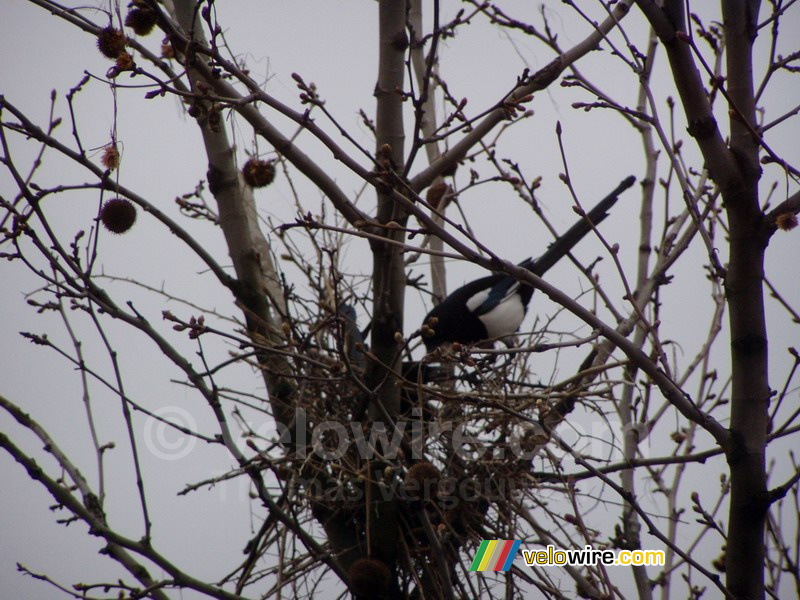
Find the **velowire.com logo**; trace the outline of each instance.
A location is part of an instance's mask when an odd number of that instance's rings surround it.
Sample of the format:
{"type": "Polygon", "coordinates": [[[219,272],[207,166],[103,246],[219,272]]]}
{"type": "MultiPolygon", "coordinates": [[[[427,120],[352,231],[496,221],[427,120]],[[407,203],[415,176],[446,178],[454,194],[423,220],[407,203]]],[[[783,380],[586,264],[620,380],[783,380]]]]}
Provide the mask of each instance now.
{"type": "Polygon", "coordinates": [[[518,551],[520,546],[520,540],[483,540],[471,565],[470,571],[493,571],[504,572],[509,570],[518,551]]]}

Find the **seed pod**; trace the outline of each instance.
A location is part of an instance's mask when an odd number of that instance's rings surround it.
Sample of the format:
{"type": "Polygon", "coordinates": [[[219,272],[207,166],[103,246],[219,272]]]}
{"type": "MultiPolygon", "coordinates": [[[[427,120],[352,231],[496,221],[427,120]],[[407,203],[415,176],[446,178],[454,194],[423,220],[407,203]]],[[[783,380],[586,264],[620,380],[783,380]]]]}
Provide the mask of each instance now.
{"type": "Polygon", "coordinates": [[[127,40],[123,32],[110,25],[100,32],[98,36],[97,43],[98,48],[101,53],[108,58],[114,60],[124,53],[127,42],[127,40]]]}
{"type": "Polygon", "coordinates": [[[357,598],[373,598],[381,596],[387,589],[390,581],[391,573],[387,565],[380,560],[369,558],[362,558],[354,562],[351,566],[349,570],[350,587],[357,598]]]}
{"type": "Polygon", "coordinates": [[[121,234],[126,232],[132,227],[136,220],[137,215],[135,206],[129,200],[120,198],[115,198],[106,202],[101,209],[100,214],[101,221],[107,230],[115,234],[121,234]]]}
{"type": "Polygon", "coordinates": [[[789,231],[797,227],[798,223],[798,219],[796,215],[791,212],[786,212],[778,215],[775,219],[775,221],[777,228],[783,231],[789,231]]]}
{"type": "Polygon", "coordinates": [[[120,163],[120,154],[116,144],[112,143],[105,147],[101,156],[100,160],[104,167],[112,171],[118,168],[120,163]]]}
{"type": "Polygon", "coordinates": [[[130,28],[138,35],[144,36],[152,32],[156,24],[156,15],[148,6],[136,3],[133,3],[131,8],[127,14],[125,20],[125,25],[130,28]]]}
{"type": "Polygon", "coordinates": [[[411,499],[418,500],[428,500],[436,494],[436,490],[440,476],[439,470],[431,463],[427,461],[421,461],[410,467],[404,479],[404,488],[407,494],[411,499]]]}
{"type": "Polygon", "coordinates": [[[245,180],[251,187],[264,187],[269,185],[274,180],[275,174],[275,168],[272,162],[254,158],[247,161],[242,169],[242,173],[245,180]]]}

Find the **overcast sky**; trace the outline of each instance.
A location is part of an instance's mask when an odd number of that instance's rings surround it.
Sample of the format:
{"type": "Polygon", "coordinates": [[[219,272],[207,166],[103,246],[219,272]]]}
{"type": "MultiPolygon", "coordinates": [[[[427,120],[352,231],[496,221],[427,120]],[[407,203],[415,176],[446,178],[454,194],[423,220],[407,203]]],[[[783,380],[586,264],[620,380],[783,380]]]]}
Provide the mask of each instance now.
{"type": "MultiPolygon", "coordinates": [[[[374,114],[377,3],[367,0],[216,3],[229,45],[246,58],[251,73],[278,99],[298,108],[292,71],[315,83],[330,110],[367,149],[374,145],[356,111],[374,114]]],[[[226,471],[233,463],[223,450],[197,443],[178,461],[183,442],[172,434],[165,440],[151,431],[142,466],[158,484],[148,487],[156,546],[167,556],[179,556],[190,573],[217,578],[237,565],[248,530],[259,523],[243,480],[180,497],[175,494],[189,484],[226,471]]],[[[644,163],[637,134],[610,111],[576,112],[570,103],[591,98],[579,92],[559,88],[536,95],[529,125],[510,130],[501,147],[527,170],[544,176],[540,196],[553,223],[563,231],[574,221],[570,198],[557,176],[563,170],[554,129],[560,119],[574,185],[584,204],[592,204],[630,173],[641,177],[644,163]]],[[[25,298],[41,285],[20,263],[0,262],[0,393],[17,403],[42,424],[94,483],[97,473],[82,405],[80,379],[69,363],[19,337],[20,330],[44,333],[69,347],[64,324],[52,314],[38,315],[25,298]]],[[[3,483],[0,517],[0,598],[60,598],[52,588],[16,572],[16,561],[63,582],[110,580],[126,575],[113,562],[97,554],[102,545],[79,522],[66,527],[54,523],[65,514],[47,510],[54,500],[4,453],[0,454],[0,479],[3,483]]],[[[122,181],[185,225],[222,264],[229,262],[221,233],[207,223],[187,223],[175,209],[174,197],[192,191],[205,176],[206,161],[197,129],[173,98],[142,99],[146,89],[118,92],[116,124],[123,151],[122,181]]],[[[57,90],[62,139],[70,140],[65,95],[87,71],[101,78],[110,64],[97,51],[92,38],[23,0],[3,0],[0,23],[0,93],[44,126],[52,89],[57,90]]],[[[159,225],[142,213],[134,230],[126,236],[101,236],[100,254],[105,274],[141,281],[233,318],[237,310],[202,264],[159,225]]],[[[553,58],[541,46],[519,35],[510,37],[480,22],[441,44],[441,68],[455,97],[467,97],[473,114],[493,105],[525,67],[536,70],[553,58]]],[[[174,381],[182,379],[141,336],[114,322],[106,328],[119,353],[128,394],[141,404],[206,431],[213,431],[213,420],[192,390],[174,381]]],[[[498,254],[515,261],[542,252],[550,241],[532,213],[510,194],[483,196],[478,188],[460,199],[476,234],[498,254]]],[[[140,537],[141,521],[118,399],[101,385],[92,382],[92,397],[103,441],[116,441],[117,449],[107,453],[107,514],[125,534],[140,537]]],[[[705,306],[695,312],[691,294],[708,294],[702,271],[677,271],[675,283],[663,290],[666,313],[680,340],[687,340],[708,320],[705,306]]],[[[84,148],[101,149],[115,124],[113,95],[102,81],[91,80],[75,104],[84,148]]],[[[800,239],[795,233],[774,236],[768,256],[767,272],[790,302],[800,301],[796,263],[800,239]]],[[[68,235],[93,226],[100,196],[86,192],[55,197],[47,207],[58,231],[68,235]]],[[[579,66],[605,88],[632,106],[636,100],[636,80],[621,66],[590,56],[579,66]]],[[[638,211],[636,190],[626,196],[603,227],[610,239],[620,244],[622,262],[634,264],[638,241],[627,211],[638,211]]],[[[297,212],[288,180],[280,173],[275,185],[256,195],[266,227],[293,220],[297,212]]],[[[781,385],[789,360],[786,346],[799,344],[798,325],[770,327],[772,387],[781,385]]],[[[124,282],[108,281],[108,287],[133,301],[158,326],[162,309],[190,311],[124,282]]],[[[297,140],[307,153],[327,166],[341,187],[355,197],[364,186],[305,133],[297,140]]],[[[49,151],[38,183],[84,183],[89,177],[49,151]]],[[[554,3],[550,16],[565,49],[588,33],[563,4],[554,3]]],[[[782,76],[768,93],[769,121],[799,102],[798,86],[782,76]]],[[[769,139],[773,149],[797,164],[799,128],[795,117],[769,139]]],[[[342,263],[350,273],[368,275],[370,260],[365,242],[351,239],[342,249],[342,263]]],[[[221,382],[263,394],[261,377],[243,365],[223,372],[221,382]]],[[[98,335],[81,324],[87,358],[107,376],[112,372],[98,335]]],[[[1,413],[0,431],[11,431],[17,444],[41,458],[40,443],[1,413]]],[[[294,171],[305,208],[316,213],[332,207],[294,171]]],[[[453,263],[448,272],[450,290],[482,273],[473,264],[453,263]]],[[[416,328],[427,308],[419,294],[409,293],[406,334],[416,328]]],[[[648,32],[634,13],[624,22],[636,45],[644,49],[648,32]]],[[[553,278],[576,295],[584,284],[572,271],[556,269],[553,278]]],[[[254,150],[252,133],[236,122],[231,131],[239,150],[254,150]]],[[[509,2],[520,18],[536,22],[537,3],[509,2]]],[[[768,169],[763,189],[777,181],[776,203],[787,195],[786,182],[768,169]]],[[[6,170],[0,170],[0,194],[12,198],[16,190],[6,170]]],[[[22,165],[36,148],[16,142],[13,149],[22,165]]],[[[223,360],[230,347],[219,343],[207,349],[212,360],[223,360]]],[[[540,297],[531,312],[553,314],[557,307],[540,297]]],[[[697,244],[687,262],[696,265],[708,261],[704,249],[697,244]]],[[[769,305],[769,324],[787,323],[774,302],[769,305]]],[[[176,334],[169,339],[191,356],[195,345],[176,334]]],[[[783,27],[800,32],[800,11],[794,10],[783,27]]],[[[375,201],[369,189],[358,202],[368,211],[375,201]]],[[[578,251],[586,259],[599,252],[596,242],[578,251]]],[[[154,33],[146,43],[156,49],[160,38],[154,33]]],[[[287,136],[296,128],[277,119],[287,136]]],[[[258,149],[269,157],[268,145],[261,140],[258,149]]],[[[147,421],[137,418],[136,425],[143,432],[147,421]]],[[[669,82],[660,80],[655,87],[660,92],[669,82]]],[[[724,356],[726,336],[717,351],[724,356]]],[[[445,3],[450,16],[456,3],[445,3]]],[[[119,83],[139,83],[121,76],[119,83]]]]}

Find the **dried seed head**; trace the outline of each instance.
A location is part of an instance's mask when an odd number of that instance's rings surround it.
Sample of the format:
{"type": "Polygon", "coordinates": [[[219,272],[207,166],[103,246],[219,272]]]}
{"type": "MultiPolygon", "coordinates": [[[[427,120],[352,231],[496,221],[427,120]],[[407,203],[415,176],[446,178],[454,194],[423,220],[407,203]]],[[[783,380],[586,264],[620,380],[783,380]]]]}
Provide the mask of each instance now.
{"type": "Polygon", "coordinates": [[[414,499],[429,499],[431,495],[436,493],[436,490],[440,476],[439,470],[431,463],[427,461],[421,461],[410,467],[404,479],[404,487],[407,494],[414,499]]]}
{"type": "Polygon", "coordinates": [[[253,187],[264,187],[269,185],[274,180],[275,174],[275,168],[272,162],[254,158],[247,161],[242,169],[242,173],[246,183],[253,187]]]}
{"type": "Polygon", "coordinates": [[[118,168],[120,163],[120,154],[115,143],[111,143],[105,147],[100,159],[103,166],[112,171],[118,168]]]}
{"type": "Polygon", "coordinates": [[[125,71],[133,69],[134,63],[133,57],[129,52],[124,52],[117,56],[116,62],[116,66],[119,71],[125,71]]]}
{"type": "Polygon", "coordinates": [[[778,215],[775,219],[775,223],[778,229],[785,231],[789,231],[797,227],[798,223],[798,218],[794,213],[790,212],[786,212],[778,215]]]}
{"type": "Polygon", "coordinates": [[[132,7],[127,14],[125,20],[125,25],[130,28],[138,35],[146,35],[152,32],[156,24],[156,15],[148,6],[134,2],[131,5],[132,7]]]}
{"type": "Polygon", "coordinates": [[[417,481],[438,480],[440,474],[438,468],[428,461],[422,461],[413,465],[409,470],[406,476],[406,480],[412,479],[417,481]]]}
{"type": "Polygon", "coordinates": [[[349,569],[350,588],[357,597],[372,598],[380,596],[385,592],[389,585],[391,573],[387,565],[379,560],[368,558],[363,558],[354,562],[349,569]]]}
{"type": "Polygon", "coordinates": [[[97,41],[97,45],[100,52],[109,59],[116,59],[125,52],[127,40],[123,32],[110,25],[99,33],[97,41]]]}
{"type": "Polygon", "coordinates": [[[431,186],[428,190],[426,195],[426,199],[429,205],[435,209],[440,207],[441,200],[450,189],[449,185],[443,182],[438,182],[431,186]]]}
{"type": "Polygon", "coordinates": [[[100,218],[106,229],[115,234],[121,234],[126,232],[132,227],[136,220],[136,210],[134,205],[128,200],[120,198],[115,198],[106,202],[101,209],[100,214],[100,218]]]}

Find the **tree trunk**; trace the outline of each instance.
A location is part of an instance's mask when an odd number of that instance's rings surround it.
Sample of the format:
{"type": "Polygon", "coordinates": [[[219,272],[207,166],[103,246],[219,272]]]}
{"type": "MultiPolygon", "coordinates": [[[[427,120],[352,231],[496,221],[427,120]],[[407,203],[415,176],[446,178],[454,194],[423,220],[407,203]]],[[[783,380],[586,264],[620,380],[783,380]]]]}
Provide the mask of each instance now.
{"type": "Polygon", "coordinates": [[[730,147],[739,168],[740,185],[723,191],[730,232],[730,258],[725,284],[731,334],[732,380],[731,431],[734,439],[727,456],[732,475],[726,559],[727,586],[737,599],[764,599],[765,519],[768,504],[766,481],[765,454],[770,391],[768,380],[768,351],[763,292],[764,258],[767,241],[761,233],[763,216],[759,203],[757,183],[761,173],[758,161],[758,141],[752,133],[756,124],[755,105],[752,77],[752,46],[756,35],[759,1],[726,0],[722,3],[726,46],[727,88],[730,99],[731,131],[730,147]]]}
{"type": "MultiPolygon", "coordinates": [[[[398,181],[398,174],[403,172],[404,139],[402,90],[404,82],[405,58],[408,41],[406,33],[407,0],[380,0],[379,5],[379,70],[376,88],[376,168],[385,185],[378,187],[377,219],[381,224],[396,223],[403,227],[407,219],[406,212],[391,198],[391,189],[398,181]]],[[[368,382],[374,393],[369,409],[370,420],[383,421],[385,413],[396,421],[400,404],[400,388],[396,385],[395,375],[400,373],[401,356],[395,334],[403,331],[405,276],[402,250],[396,245],[377,241],[372,243],[373,263],[373,305],[371,350],[377,360],[369,370],[368,382]]],[[[397,502],[395,498],[384,498],[382,485],[384,465],[377,459],[370,467],[371,502],[368,518],[370,554],[391,565],[395,563],[397,552],[397,502]]],[[[405,234],[401,228],[386,228],[385,236],[399,242],[405,242],[405,234]]]]}

